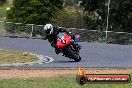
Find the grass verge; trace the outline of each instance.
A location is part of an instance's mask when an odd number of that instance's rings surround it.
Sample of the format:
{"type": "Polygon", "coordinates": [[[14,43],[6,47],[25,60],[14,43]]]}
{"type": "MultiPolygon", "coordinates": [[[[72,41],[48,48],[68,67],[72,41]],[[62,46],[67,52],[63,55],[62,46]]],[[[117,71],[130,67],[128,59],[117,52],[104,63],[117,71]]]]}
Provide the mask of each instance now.
{"type": "Polygon", "coordinates": [[[4,28],[4,22],[0,22],[0,30],[3,30],[4,28]]]}
{"type": "Polygon", "coordinates": [[[28,53],[25,53],[17,51],[5,50],[0,50],[0,64],[8,64],[19,63],[30,62],[38,60],[39,59],[35,56],[28,53]]]}
{"type": "Polygon", "coordinates": [[[20,78],[19,79],[17,78],[8,79],[0,80],[0,88],[132,88],[132,83],[126,84],[86,84],[82,86],[78,84],[77,84],[75,75],[65,75],[61,76],[52,78],[27,78],[29,79],[22,78],[24,79],[20,78]]]}
{"type": "MultiPolygon", "coordinates": [[[[12,7],[12,3],[5,3],[7,4],[0,5],[0,21],[4,21],[7,14],[7,12],[6,8],[8,7],[12,7]]],[[[0,22],[0,36],[5,36],[7,33],[4,27],[4,23],[2,22],[0,22]]]]}
{"type": "Polygon", "coordinates": [[[0,5],[0,19],[1,21],[4,20],[4,16],[5,18],[7,13],[6,9],[7,7],[11,7],[13,5],[10,3],[6,3],[8,4],[0,5]]]}

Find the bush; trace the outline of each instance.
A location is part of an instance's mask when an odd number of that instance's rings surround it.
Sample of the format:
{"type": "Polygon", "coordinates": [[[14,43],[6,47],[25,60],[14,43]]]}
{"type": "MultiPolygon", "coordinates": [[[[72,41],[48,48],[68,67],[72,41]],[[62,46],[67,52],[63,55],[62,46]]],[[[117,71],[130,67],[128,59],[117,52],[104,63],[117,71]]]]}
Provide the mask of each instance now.
{"type": "Polygon", "coordinates": [[[6,31],[11,33],[15,33],[15,24],[11,22],[12,23],[5,23],[5,27],[6,31]]]}
{"type": "Polygon", "coordinates": [[[73,6],[74,4],[74,0],[64,0],[64,6],[73,6]]]}
{"type": "MultiPolygon", "coordinates": [[[[61,9],[62,9],[63,0],[14,0],[13,5],[13,6],[7,13],[7,21],[16,23],[31,24],[35,24],[44,25],[46,23],[50,22],[53,17],[55,17],[57,12],[61,9]]],[[[19,25],[14,26],[18,28],[13,29],[15,28],[7,29],[8,32],[24,32],[28,33],[32,31],[31,30],[30,26],[25,26],[27,28],[24,28],[24,26],[19,25]]],[[[6,28],[9,28],[8,24],[6,28]]]]}
{"type": "MultiPolygon", "coordinates": [[[[75,12],[74,11],[73,12],[69,12],[64,10],[60,12],[59,12],[58,16],[54,19],[53,18],[53,23],[54,21],[55,25],[68,28],[84,28],[83,14],[79,14],[75,12]]],[[[72,8],[68,8],[70,9],[72,8]]],[[[72,9],[73,10],[73,8],[72,9]]]]}
{"type": "Polygon", "coordinates": [[[7,21],[17,22],[21,23],[30,24],[28,23],[33,24],[44,24],[48,22],[50,22],[50,21],[55,15],[58,10],[62,8],[62,4],[63,4],[62,0],[14,0],[13,4],[13,8],[12,6],[11,10],[8,11],[7,17],[7,21]]]}

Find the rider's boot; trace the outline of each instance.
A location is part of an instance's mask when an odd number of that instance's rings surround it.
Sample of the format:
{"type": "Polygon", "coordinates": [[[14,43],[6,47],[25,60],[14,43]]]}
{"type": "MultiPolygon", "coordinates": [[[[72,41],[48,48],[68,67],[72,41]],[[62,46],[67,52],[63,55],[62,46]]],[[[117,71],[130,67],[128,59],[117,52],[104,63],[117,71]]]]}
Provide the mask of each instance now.
{"type": "Polygon", "coordinates": [[[76,43],[75,45],[77,49],[78,48],[80,51],[81,47],[80,45],[76,43]]]}
{"type": "Polygon", "coordinates": [[[58,48],[55,48],[56,55],[57,54],[58,54],[62,51],[58,48]]]}
{"type": "Polygon", "coordinates": [[[81,47],[78,43],[74,42],[74,44],[75,48],[80,50],[81,48],[81,47]]]}

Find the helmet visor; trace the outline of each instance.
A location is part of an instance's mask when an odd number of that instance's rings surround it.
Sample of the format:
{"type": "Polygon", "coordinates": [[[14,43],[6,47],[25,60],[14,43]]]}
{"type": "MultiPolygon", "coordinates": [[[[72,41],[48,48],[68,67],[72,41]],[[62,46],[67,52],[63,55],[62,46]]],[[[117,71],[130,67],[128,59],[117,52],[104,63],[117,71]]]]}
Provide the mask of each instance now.
{"type": "Polygon", "coordinates": [[[46,34],[51,34],[51,29],[53,28],[49,28],[46,30],[46,34]]]}

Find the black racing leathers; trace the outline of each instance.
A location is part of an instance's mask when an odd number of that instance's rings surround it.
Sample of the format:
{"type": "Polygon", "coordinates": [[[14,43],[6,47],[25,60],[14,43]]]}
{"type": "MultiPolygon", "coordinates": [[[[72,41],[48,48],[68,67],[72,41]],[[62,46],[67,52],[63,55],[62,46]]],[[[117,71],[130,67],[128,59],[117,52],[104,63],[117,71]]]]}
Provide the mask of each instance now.
{"type": "MultiPolygon", "coordinates": [[[[57,35],[61,32],[65,32],[72,37],[73,41],[75,36],[70,34],[67,30],[63,29],[60,29],[56,27],[54,27],[53,30],[53,34],[47,35],[46,37],[51,44],[51,46],[55,48],[56,55],[57,54],[61,53],[60,52],[60,49],[56,46],[57,40],[57,35]]],[[[78,47],[78,44],[74,42],[75,47],[77,45],[78,47]]]]}
{"type": "Polygon", "coordinates": [[[52,47],[57,47],[55,46],[57,42],[57,35],[61,32],[66,32],[68,34],[70,33],[68,31],[64,29],[60,29],[56,27],[54,27],[53,30],[53,34],[47,35],[46,37],[51,44],[52,47]]]}
{"type": "Polygon", "coordinates": [[[47,35],[46,37],[51,44],[51,46],[55,48],[56,55],[57,54],[59,54],[61,52],[59,48],[56,46],[57,40],[57,35],[61,32],[66,32],[68,34],[70,33],[64,29],[60,29],[56,27],[53,27],[53,34],[47,35]]]}

